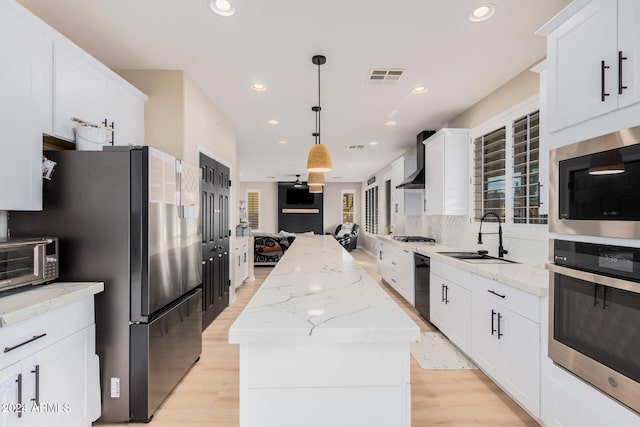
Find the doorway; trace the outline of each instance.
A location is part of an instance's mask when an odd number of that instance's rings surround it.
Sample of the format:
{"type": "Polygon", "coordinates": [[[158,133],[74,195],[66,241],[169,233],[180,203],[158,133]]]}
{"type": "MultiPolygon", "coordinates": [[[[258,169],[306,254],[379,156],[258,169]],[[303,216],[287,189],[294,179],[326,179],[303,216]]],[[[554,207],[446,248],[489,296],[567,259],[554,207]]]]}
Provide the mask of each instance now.
{"type": "Polygon", "coordinates": [[[202,254],[203,307],[202,326],[203,330],[229,305],[230,276],[229,271],[229,245],[230,241],[229,214],[230,181],[229,176],[229,168],[201,153],[200,158],[201,180],[201,196],[202,254]]]}

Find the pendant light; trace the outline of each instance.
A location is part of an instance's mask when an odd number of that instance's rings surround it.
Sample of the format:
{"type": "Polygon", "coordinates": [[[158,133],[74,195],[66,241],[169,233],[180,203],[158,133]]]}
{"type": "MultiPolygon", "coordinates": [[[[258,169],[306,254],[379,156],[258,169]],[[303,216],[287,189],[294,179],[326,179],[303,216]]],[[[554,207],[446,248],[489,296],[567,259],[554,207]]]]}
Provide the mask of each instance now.
{"type": "Polygon", "coordinates": [[[309,193],[323,193],[323,186],[321,185],[309,185],[309,193]]]}
{"type": "Polygon", "coordinates": [[[321,109],[320,98],[320,66],[326,62],[326,57],[321,55],[315,55],[312,59],[313,64],[318,65],[318,105],[311,108],[316,114],[316,131],[313,135],[315,138],[315,142],[308,155],[307,170],[310,172],[327,172],[332,170],[332,160],[328,148],[321,143],[320,134],[320,113],[321,109]]]}
{"type": "Polygon", "coordinates": [[[594,154],[591,158],[588,173],[591,175],[609,175],[623,173],[625,172],[625,167],[624,162],[620,153],[617,149],[594,154]]]}
{"type": "Polygon", "coordinates": [[[307,181],[308,185],[323,185],[325,184],[325,180],[324,173],[320,172],[309,172],[307,181]]]}

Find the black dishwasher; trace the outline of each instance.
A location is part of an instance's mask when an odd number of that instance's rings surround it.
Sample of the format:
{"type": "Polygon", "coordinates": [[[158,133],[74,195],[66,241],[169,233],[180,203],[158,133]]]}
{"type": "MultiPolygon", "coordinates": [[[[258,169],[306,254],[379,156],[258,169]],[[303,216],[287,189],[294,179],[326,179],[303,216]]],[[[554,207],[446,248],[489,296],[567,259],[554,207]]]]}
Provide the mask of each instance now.
{"type": "Polygon", "coordinates": [[[416,253],[414,254],[415,264],[415,273],[414,277],[415,281],[415,307],[422,317],[428,321],[430,321],[430,258],[416,253]]]}

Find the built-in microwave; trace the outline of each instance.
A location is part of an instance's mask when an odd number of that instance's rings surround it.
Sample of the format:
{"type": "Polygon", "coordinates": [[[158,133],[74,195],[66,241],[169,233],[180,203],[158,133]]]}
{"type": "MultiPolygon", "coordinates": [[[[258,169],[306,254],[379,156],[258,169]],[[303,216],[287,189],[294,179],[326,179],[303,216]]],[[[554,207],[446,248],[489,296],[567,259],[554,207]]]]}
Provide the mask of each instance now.
{"type": "Polygon", "coordinates": [[[58,238],[9,238],[0,240],[0,291],[28,285],[35,285],[57,279],[59,274],[58,253],[58,238]]]}
{"type": "Polygon", "coordinates": [[[550,270],[549,309],[549,332],[548,355],[556,363],[636,411],[640,412],[640,314],[640,248],[635,248],[558,240],[551,240],[552,262],[546,266],[550,270]]]}
{"type": "Polygon", "coordinates": [[[550,197],[549,228],[551,232],[558,233],[636,239],[640,238],[640,161],[640,126],[638,126],[555,149],[550,152],[550,197]]]}

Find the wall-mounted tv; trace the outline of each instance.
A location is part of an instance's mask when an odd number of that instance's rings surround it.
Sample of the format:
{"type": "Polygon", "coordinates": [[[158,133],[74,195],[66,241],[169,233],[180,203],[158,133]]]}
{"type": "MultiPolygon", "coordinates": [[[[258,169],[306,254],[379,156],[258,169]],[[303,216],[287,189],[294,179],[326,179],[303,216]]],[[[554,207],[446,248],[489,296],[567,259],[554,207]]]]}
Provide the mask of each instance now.
{"type": "Polygon", "coordinates": [[[286,189],[286,205],[313,205],[315,201],[314,194],[309,192],[308,187],[303,187],[298,188],[294,187],[290,187],[286,189]]]}

